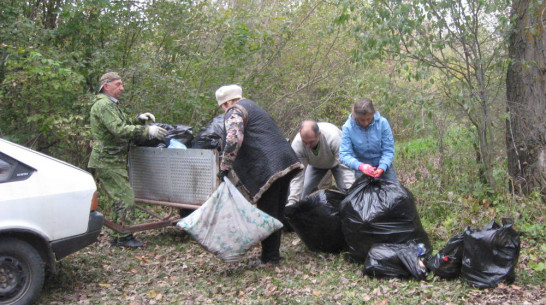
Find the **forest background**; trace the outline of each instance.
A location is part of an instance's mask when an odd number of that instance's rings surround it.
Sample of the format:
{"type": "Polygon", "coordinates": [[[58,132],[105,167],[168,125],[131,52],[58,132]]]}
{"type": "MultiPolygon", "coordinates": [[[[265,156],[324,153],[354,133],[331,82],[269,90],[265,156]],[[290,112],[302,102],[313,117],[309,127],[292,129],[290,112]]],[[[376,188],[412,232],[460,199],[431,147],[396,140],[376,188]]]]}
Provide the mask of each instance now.
{"type": "Polygon", "coordinates": [[[468,225],[481,227],[493,219],[512,217],[525,238],[526,279],[544,281],[546,168],[545,31],[545,1],[471,0],[368,1],[348,0],[316,1],[273,0],[181,1],[157,0],[39,0],[33,1],[5,0],[0,2],[0,105],[2,113],[0,136],[61,159],[85,169],[90,151],[89,111],[99,76],[108,71],[118,71],[126,84],[122,100],[132,114],[152,111],[160,123],[192,125],[195,133],[220,112],[214,97],[215,90],[222,85],[236,83],[242,86],[246,97],[253,99],[268,111],[288,138],[293,139],[303,118],[327,121],[340,127],[347,118],[354,102],[361,97],[372,98],[376,107],[390,122],[396,142],[395,164],[401,182],[414,193],[424,226],[437,248],[468,225]]]}

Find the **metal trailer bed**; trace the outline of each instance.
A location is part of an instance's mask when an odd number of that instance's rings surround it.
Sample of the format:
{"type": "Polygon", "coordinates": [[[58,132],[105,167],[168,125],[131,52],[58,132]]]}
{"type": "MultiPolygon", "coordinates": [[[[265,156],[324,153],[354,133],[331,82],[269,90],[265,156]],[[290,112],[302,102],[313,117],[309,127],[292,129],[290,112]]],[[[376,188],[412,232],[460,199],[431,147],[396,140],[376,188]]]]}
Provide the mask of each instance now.
{"type": "Polygon", "coordinates": [[[196,209],[207,200],[209,196],[218,186],[218,181],[217,177],[219,157],[217,150],[207,149],[181,149],[134,146],[130,148],[128,161],[129,179],[135,194],[136,207],[158,220],[150,222],[128,226],[118,224],[106,219],[106,225],[115,231],[121,233],[128,233],[159,228],[175,224],[181,219],[179,212],[182,208],[192,210],[196,209]],[[144,203],[148,205],[156,205],[168,207],[168,215],[161,215],[137,203],[144,203]]]}

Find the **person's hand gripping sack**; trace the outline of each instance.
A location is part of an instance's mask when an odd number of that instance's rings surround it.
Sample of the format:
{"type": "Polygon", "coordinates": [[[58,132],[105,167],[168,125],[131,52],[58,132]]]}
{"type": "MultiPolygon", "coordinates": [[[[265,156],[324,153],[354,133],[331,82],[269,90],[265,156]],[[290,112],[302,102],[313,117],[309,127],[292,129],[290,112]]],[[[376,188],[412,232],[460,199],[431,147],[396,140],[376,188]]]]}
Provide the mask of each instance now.
{"type": "Polygon", "coordinates": [[[161,140],[164,138],[167,133],[167,130],[159,126],[155,125],[151,125],[147,127],[149,137],[155,138],[161,140]]]}
{"type": "Polygon", "coordinates": [[[148,121],[155,122],[155,116],[151,113],[147,112],[139,115],[138,118],[141,122],[146,122],[148,121]]]}
{"type": "Polygon", "coordinates": [[[228,176],[229,170],[220,170],[217,174],[218,179],[222,182],[224,181],[224,177],[228,176]]]}
{"type": "Polygon", "coordinates": [[[369,176],[370,176],[374,177],[376,170],[377,169],[369,164],[363,163],[361,163],[358,168],[361,172],[369,176]]]}

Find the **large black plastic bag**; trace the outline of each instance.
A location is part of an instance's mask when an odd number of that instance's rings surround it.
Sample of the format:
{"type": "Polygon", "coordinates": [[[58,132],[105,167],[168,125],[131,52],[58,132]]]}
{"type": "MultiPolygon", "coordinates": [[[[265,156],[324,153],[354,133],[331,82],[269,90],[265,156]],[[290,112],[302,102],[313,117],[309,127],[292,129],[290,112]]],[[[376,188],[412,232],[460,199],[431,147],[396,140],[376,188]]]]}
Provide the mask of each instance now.
{"type": "Polygon", "coordinates": [[[172,125],[170,129],[168,127],[167,129],[167,133],[164,138],[163,141],[168,146],[171,139],[176,139],[187,147],[191,147],[191,145],[193,138],[193,128],[189,126],[183,125],[172,125]]]}
{"type": "Polygon", "coordinates": [[[349,255],[345,257],[352,261],[360,263],[364,262],[367,254],[372,245],[376,243],[390,243],[397,244],[412,241],[424,244],[428,252],[432,250],[428,236],[422,226],[414,201],[413,194],[400,183],[370,177],[363,174],[348,191],[347,196],[340,204],[340,211],[343,233],[349,249],[349,255]]]}
{"type": "Polygon", "coordinates": [[[296,203],[285,210],[285,214],[288,221],[291,226],[308,248],[312,251],[334,253],[339,252],[347,248],[341,229],[341,221],[339,215],[339,204],[345,198],[345,194],[341,192],[333,190],[321,190],[296,203]]]}
{"type": "Polygon", "coordinates": [[[393,277],[406,278],[413,277],[420,280],[425,280],[427,275],[426,267],[423,261],[427,249],[421,248],[414,242],[409,242],[404,244],[374,244],[369,251],[365,262],[364,273],[370,276],[379,278],[388,277],[393,277]]]}
{"type": "Polygon", "coordinates": [[[145,139],[139,140],[134,143],[139,146],[154,147],[168,147],[171,139],[176,139],[187,147],[191,147],[191,143],[193,139],[193,128],[189,126],[183,125],[174,125],[162,123],[153,123],[149,126],[155,125],[159,126],[167,130],[165,137],[161,140],[155,138],[149,137],[145,139]]]}
{"type": "Polygon", "coordinates": [[[515,279],[515,267],[518,260],[520,249],[520,240],[519,233],[512,228],[512,224],[500,225],[493,220],[492,223],[486,226],[481,230],[475,230],[467,227],[464,234],[464,250],[461,273],[466,282],[479,288],[490,288],[495,287],[501,282],[512,283],[515,279]]]}
{"type": "Polygon", "coordinates": [[[220,114],[214,118],[209,124],[203,127],[195,136],[192,142],[192,148],[209,149],[216,149],[221,150],[222,140],[224,136],[224,114],[220,114]]]}
{"type": "Polygon", "coordinates": [[[443,249],[442,249],[435,255],[430,258],[427,263],[427,267],[436,275],[443,278],[447,279],[451,279],[456,277],[460,275],[464,248],[464,241],[463,243],[464,235],[462,234],[458,234],[451,238],[443,249]]]}

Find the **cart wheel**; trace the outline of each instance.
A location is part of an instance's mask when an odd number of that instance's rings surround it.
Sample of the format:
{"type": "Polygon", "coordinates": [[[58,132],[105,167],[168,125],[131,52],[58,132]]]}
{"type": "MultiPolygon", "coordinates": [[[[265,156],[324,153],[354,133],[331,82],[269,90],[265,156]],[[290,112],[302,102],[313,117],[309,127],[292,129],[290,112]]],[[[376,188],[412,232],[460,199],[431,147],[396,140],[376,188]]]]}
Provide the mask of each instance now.
{"type": "Polygon", "coordinates": [[[192,209],[181,208],[180,210],[179,208],[179,215],[182,219],[183,218],[191,214],[194,210],[192,209]]]}

